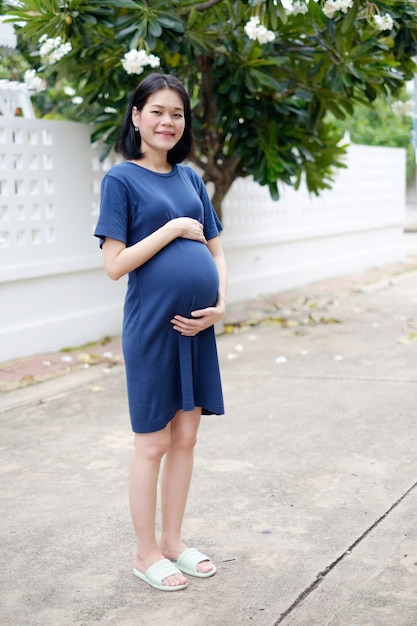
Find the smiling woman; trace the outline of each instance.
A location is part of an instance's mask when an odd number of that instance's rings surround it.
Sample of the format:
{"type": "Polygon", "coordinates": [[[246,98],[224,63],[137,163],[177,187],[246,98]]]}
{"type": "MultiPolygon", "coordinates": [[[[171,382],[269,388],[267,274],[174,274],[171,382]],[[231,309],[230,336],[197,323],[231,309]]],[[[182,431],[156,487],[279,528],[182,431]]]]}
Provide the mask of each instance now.
{"type": "Polygon", "coordinates": [[[120,149],[127,161],[111,168],[103,179],[100,215],[95,234],[101,239],[105,268],[113,280],[129,274],[124,310],[123,343],[131,424],[136,437],[130,475],[129,489],[132,518],[137,538],[137,551],[133,574],[158,589],[171,591],[185,588],[188,583],[181,572],[203,578],[213,575],[217,569],[203,553],[186,546],[181,537],[181,527],[192,473],[193,455],[201,414],[222,414],[224,410],[214,326],[225,312],[226,272],[224,256],[219,238],[221,227],[200,176],[191,168],[179,163],[191,154],[193,144],[189,97],[181,84],[173,75],[151,74],[137,87],[126,112],[120,136],[120,149]],[[158,544],[155,535],[156,492],[160,463],[165,456],[161,485],[162,533],[158,544]]]}
{"type": "Polygon", "coordinates": [[[185,128],[184,109],[180,96],[166,88],[158,91],[151,95],[140,112],[136,106],[133,107],[132,120],[136,132],[140,132],[141,142],[141,150],[144,155],[140,161],[142,166],[155,171],[160,171],[168,166],[168,172],[170,168],[166,158],[167,151],[173,148],[178,142],[183,134],[185,128]]]}
{"type": "MultiPolygon", "coordinates": [[[[135,91],[125,114],[119,138],[119,150],[127,160],[142,160],[145,156],[143,149],[140,127],[140,116],[149,112],[149,104],[158,104],[179,109],[175,113],[175,119],[182,115],[183,123],[182,133],[176,144],[169,148],[163,160],[173,165],[193,156],[194,141],[192,132],[191,109],[187,92],[177,78],[171,75],[154,73],[146,78],[135,91]],[[157,93],[159,102],[155,100],[157,93]],[[166,97],[170,96],[167,102],[166,97]]],[[[157,118],[161,115],[161,108],[155,106],[153,116],[157,118]]],[[[148,153],[148,157],[153,156],[148,153]]]]}

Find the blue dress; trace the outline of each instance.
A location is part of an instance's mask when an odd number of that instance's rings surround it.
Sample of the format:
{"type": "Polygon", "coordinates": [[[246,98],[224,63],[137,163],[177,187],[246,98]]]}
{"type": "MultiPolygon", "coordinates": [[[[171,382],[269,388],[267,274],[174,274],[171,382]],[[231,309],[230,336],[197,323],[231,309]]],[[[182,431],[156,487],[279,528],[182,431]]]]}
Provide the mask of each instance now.
{"type": "MultiPolygon", "coordinates": [[[[164,428],[180,409],[188,411],[201,406],[203,414],[224,414],[224,408],[214,327],[209,328],[192,337],[185,337],[173,329],[170,321],[177,313],[188,318],[193,310],[216,305],[220,278],[212,256],[205,243],[178,237],[144,264],[130,273],[124,307],[122,342],[126,373],[129,408],[132,430],[137,433],[153,432],[164,428]]],[[[130,246],[143,239],[173,218],[187,216],[202,222],[206,241],[218,236],[221,226],[209,199],[202,178],[191,168],[184,165],[174,165],[172,171],[166,174],[157,173],[130,162],[114,165],[102,180],[100,215],[94,234],[102,240],[107,237],[121,241],[130,246]]]]}

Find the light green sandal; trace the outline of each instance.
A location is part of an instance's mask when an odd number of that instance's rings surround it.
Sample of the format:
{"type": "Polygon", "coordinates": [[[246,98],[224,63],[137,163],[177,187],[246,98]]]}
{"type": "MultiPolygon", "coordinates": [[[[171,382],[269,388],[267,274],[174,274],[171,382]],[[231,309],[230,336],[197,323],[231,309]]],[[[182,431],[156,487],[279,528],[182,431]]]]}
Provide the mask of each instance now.
{"type": "Polygon", "coordinates": [[[207,578],[212,576],[217,572],[216,568],[213,563],[213,569],[205,573],[197,571],[197,565],[204,561],[210,561],[209,557],[203,554],[194,548],[188,548],[173,563],[182,573],[201,578],[207,578]]]}
{"type": "Polygon", "coordinates": [[[188,582],[180,585],[172,586],[163,585],[162,581],[168,577],[180,573],[179,569],[168,559],[161,559],[154,564],[143,573],[136,569],[133,570],[133,574],[140,579],[156,589],[163,591],[176,591],[184,589],[188,586],[188,582]]]}

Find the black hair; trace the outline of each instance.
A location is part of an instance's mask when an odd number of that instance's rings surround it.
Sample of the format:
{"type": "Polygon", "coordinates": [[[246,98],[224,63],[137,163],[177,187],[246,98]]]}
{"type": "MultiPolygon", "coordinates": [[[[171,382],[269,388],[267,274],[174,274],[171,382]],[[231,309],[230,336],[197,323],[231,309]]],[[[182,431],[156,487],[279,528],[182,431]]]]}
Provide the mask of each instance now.
{"type": "Polygon", "coordinates": [[[177,93],[181,99],[184,109],[185,126],[183,134],[178,142],[167,154],[167,160],[172,165],[179,163],[192,155],[194,143],[192,129],[190,100],[187,92],[178,78],[170,74],[156,73],[152,73],[145,78],[136,88],[130,101],[124,117],[119,137],[119,149],[124,158],[129,159],[140,159],[144,157],[144,153],[141,150],[141,139],[140,132],[135,130],[132,120],[132,111],[134,106],[140,112],[145,105],[147,100],[153,93],[162,89],[171,89],[177,93]]]}

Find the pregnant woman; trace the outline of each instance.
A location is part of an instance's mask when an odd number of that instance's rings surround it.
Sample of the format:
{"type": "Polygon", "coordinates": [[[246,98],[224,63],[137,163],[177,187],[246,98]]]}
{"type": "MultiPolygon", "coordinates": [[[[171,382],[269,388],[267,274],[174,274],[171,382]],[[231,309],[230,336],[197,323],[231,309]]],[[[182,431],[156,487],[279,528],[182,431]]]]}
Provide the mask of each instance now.
{"type": "Polygon", "coordinates": [[[127,161],[111,167],[102,182],[100,215],[94,235],[101,239],[105,269],[113,280],[129,274],[124,310],[123,343],[130,417],[135,439],[129,482],[129,494],[132,519],[137,539],[137,550],[133,573],[140,579],[160,590],[169,591],[184,589],[188,584],[184,574],[204,578],[212,576],[217,570],[208,557],[182,541],[181,529],[192,473],[193,455],[201,414],[223,414],[224,410],[214,328],[225,312],[226,268],[219,236],[221,227],[207,194],[203,181],[193,169],[180,163],[191,155],[193,144],[190,103],[187,92],[175,76],[155,73],[145,78],[136,89],[128,107],[120,134],[120,150],[127,161]],[[161,505],[162,521],[160,542],[156,540],[155,525],[158,477],[163,456],[164,461],[161,479],[161,505]]]}

